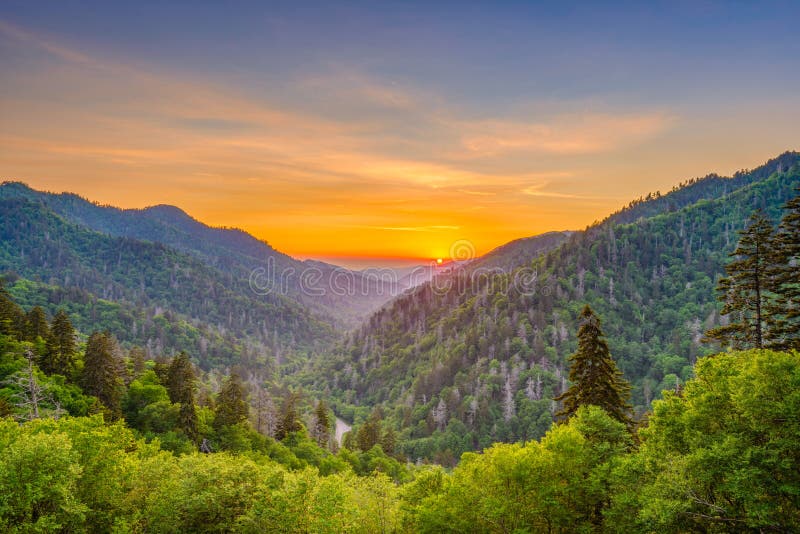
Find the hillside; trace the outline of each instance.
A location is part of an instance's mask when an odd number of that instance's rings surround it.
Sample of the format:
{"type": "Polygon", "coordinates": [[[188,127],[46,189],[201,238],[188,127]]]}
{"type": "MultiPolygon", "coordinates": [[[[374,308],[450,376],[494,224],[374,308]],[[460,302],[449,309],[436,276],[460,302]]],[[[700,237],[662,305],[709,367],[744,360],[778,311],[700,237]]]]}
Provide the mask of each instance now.
{"type": "Polygon", "coordinates": [[[77,296],[73,300],[83,305],[76,321],[82,329],[108,329],[122,341],[148,347],[154,354],[187,350],[206,368],[235,364],[273,368],[285,352],[314,349],[334,336],[331,326],[295,301],[279,294],[259,295],[250,290],[247,279],[237,278],[210,266],[194,257],[159,243],[102,234],[70,222],[51,211],[44,204],[21,198],[0,198],[0,272],[7,272],[16,283],[8,289],[23,303],[45,303],[52,313],[69,294],[77,296]]]}
{"type": "Polygon", "coordinates": [[[509,242],[494,249],[485,255],[478,258],[469,263],[468,270],[478,269],[512,271],[517,267],[531,261],[540,254],[561,244],[568,239],[572,232],[564,231],[562,232],[548,232],[537,236],[522,238],[509,242]]]}
{"type": "Polygon", "coordinates": [[[57,194],[37,191],[20,182],[5,182],[0,187],[0,199],[22,199],[41,204],[71,223],[106,235],[159,243],[199,260],[208,266],[239,281],[247,281],[255,271],[258,275],[257,282],[259,286],[287,296],[325,316],[327,321],[344,328],[354,327],[369,313],[374,311],[404,287],[396,285],[393,280],[349,270],[322,262],[302,262],[278,251],[268,244],[239,229],[209,227],[175,206],[159,205],[141,209],[123,209],[95,204],[73,193],[57,194]],[[328,290],[336,281],[347,290],[334,292],[328,290]],[[316,274],[301,279],[301,274],[313,268],[316,274]]]}
{"type": "Polygon", "coordinates": [[[406,454],[413,458],[455,459],[465,450],[484,447],[493,442],[537,439],[549,428],[556,405],[551,399],[566,388],[566,358],[574,351],[578,311],[588,302],[602,317],[612,354],[634,387],[632,400],[641,414],[662,389],[671,389],[690,378],[694,361],[714,348],[701,344],[702,332],[720,322],[715,286],[746,218],[759,206],[776,222],[783,204],[795,195],[800,178],[797,154],[787,154],[751,172],[728,179],[708,179],[689,186],[694,192],[690,195],[682,189],[632,207],[601,224],[571,235],[565,244],[519,266],[513,273],[472,281],[465,271],[449,292],[429,283],[384,307],[343,343],[322,372],[309,372],[308,386],[336,394],[340,412],[362,418],[371,406],[382,406],[386,417],[400,428],[406,454]]]}

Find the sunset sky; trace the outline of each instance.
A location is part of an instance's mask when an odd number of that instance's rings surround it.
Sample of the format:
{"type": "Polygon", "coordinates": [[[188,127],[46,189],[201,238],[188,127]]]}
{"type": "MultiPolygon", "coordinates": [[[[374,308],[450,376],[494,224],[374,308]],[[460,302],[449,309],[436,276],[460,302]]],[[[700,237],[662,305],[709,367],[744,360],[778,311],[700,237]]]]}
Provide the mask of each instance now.
{"type": "Polygon", "coordinates": [[[240,227],[294,256],[323,258],[349,265],[390,264],[448,256],[449,244],[466,238],[481,254],[512,239],[551,230],[580,229],[639,196],[709,172],[728,174],[800,146],[800,2],[635,2],[604,5],[524,2],[49,2],[5,0],[0,7],[0,179],[25,181],[35,188],[78,193],[93,200],[125,207],[172,203],[208,224],[240,227]]]}

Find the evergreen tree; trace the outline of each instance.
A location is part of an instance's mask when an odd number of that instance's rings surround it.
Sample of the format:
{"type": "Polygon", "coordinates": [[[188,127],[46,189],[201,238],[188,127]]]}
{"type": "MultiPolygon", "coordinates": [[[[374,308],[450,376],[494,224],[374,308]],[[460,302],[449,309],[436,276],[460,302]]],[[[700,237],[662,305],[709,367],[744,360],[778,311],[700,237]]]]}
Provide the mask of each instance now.
{"type": "Polygon", "coordinates": [[[23,310],[13,301],[0,280],[0,334],[4,334],[19,338],[23,333],[25,321],[25,316],[23,310]]]}
{"type": "Polygon", "coordinates": [[[719,297],[724,303],[722,314],[730,316],[730,322],[706,332],[707,338],[719,341],[724,346],[731,345],[735,348],[763,348],[769,342],[769,290],[771,286],[769,273],[770,267],[770,244],[772,239],[773,229],[770,223],[761,210],[756,210],[751,217],[746,228],[740,232],[741,237],[737,247],[731,255],[734,259],[725,266],[728,277],[720,279],[718,289],[719,297]]]}
{"type": "Polygon", "coordinates": [[[145,372],[146,368],[146,352],[140,347],[133,347],[129,353],[129,357],[132,367],[132,372],[133,378],[137,378],[145,372]]]}
{"type": "Polygon", "coordinates": [[[119,418],[121,414],[122,380],[119,375],[119,366],[115,354],[114,340],[106,333],[95,332],[90,337],[87,343],[82,380],[82,386],[85,393],[97,397],[106,409],[108,415],[113,419],[119,418]]]}
{"type": "Polygon", "coordinates": [[[187,355],[182,352],[171,361],[168,371],[167,389],[171,403],[180,403],[179,425],[188,438],[195,441],[197,437],[197,417],[195,405],[196,378],[192,364],[187,355]]]}
{"type": "Polygon", "coordinates": [[[76,349],[75,332],[68,316],[63,310],[59,310],[53,319],[46,342],[45,354],[40,358],[39,365],[43,372],[50,374],[59,374],[69,377],[74,369],[76,349]]]}
{"type": "Polygon", "coordinates": [[[773,315],[775,336],[776,340],[773,344],[781,348],[788,349],[794,348],[800,350],[800,194],[787,203],[784,207],[786,211],[779,225],[772,242],[773,257],[771,270],[776,298],[770,305],[769,310],[773,315]]]}
{"type": "Polygon", "coordinates": [[[388,455],[394,455],[397,443],[397,435],[392,427],[388,427],[381,438],[380,443],[382,450],[388,455]]]}
{"type": "Polygon", "coordinates": [[[328,409],[324,401],[320,400],[316,406],[314,414],[314,425],[312,433],[314,438],[319,446],[327,449],[330,438],[330,421],[328,413],[328,409]]]}
{"type": "Polygon", "coordinates": [[[361,426],[356,434],[356,443],[361,451],[366,452],[379,443],[381,435],[382,414],[378,408],[374,409],[365,423],[361,426]]]}
{"type": "Polygon", "coordinates": [[[232,426],[247,421],[248,417],[249,409],[246,399],[246,393],[241,379],[238,374],[234,373],[228,377],[218,395],[215,412],[214,427],[218,429],[228,426],[232,426]]]}
{"type": "Polygon", "coordinates": [[[49,327],[44,310],[39,306],[35,306],[26,314],[26,325],[25,336],[27,341],[35,342],[37,338],[40,338],[46,340],[49,334],[49,327]]]}
{"type": "Polygon", "coordinates": [[[572,385],[554,400],[563,401],[563,407],[556,415],[570,417],[576,413],[581,406],[593,405],[601,407],[614,418],[628,425],[632,424],[631,417],[631,408],[628,402],[630,395],[630,385],[624,378],[612,358],[598,318],[587,304],[580,314],[582,322],[578,332],[578,351],[569,358],[571,364],[569,376],[572,385]]]}
{"type": "Polygon", "coordinates": [[[299,395],[295,392],[290,392],[284,400],[276,430],[276,439],[282,440],[290,433],[299,431],[302,428],[297,415],[296,406],[299,395]]]}

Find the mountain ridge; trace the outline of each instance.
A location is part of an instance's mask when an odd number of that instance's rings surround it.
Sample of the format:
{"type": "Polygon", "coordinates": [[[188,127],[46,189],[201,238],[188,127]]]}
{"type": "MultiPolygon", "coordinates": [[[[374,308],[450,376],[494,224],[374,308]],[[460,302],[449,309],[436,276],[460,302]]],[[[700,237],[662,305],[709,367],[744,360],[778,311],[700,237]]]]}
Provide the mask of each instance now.
{"type": "Polygon", "coordinates": [[[717,188],[721,182],[713,181],[713,199],[700,197],[676,210],[663,209],[667,204],[660,200],[651,217],[636,217],[630,222],[604,222],[572,235],[563,243],[513,270],[467,288],[465,295],[436,292],[429,283],[383,307],[341,345],[322,371],[305,373],[307,377],[323,377],[306,383],[307,387],[337,392],[337,410],[361,421],[372,406],[380,406],[400,432],[408,457],[433,459],[486,446],[493,441],[514,441],[540,437],[551,423],[555,409],[551,399],[566,387],[566,359],[575,349],[575,326],[582,304],[589,303],[604,320],[613,356],[634,386],[634,402],[641,414],[661,389],[669,389],[686,380],[697,357],[713,350],[699,343],[703,331],[721,321],[714,288],[737,238],[736,232],[755,208],[764,208],[774,222],[779,217],[783,203],[797,194],[800,172],[797,154],[788,154],[793,165],[777,173],[772,161],[738,180],[746,184],[733,191],[717,188]],[[513,282],[524,274],[536,291],[522,292],[513,282]]]}
{"type": "Polygon", "coordinates": [[[49,193],[35,190],[21,182],[4,182],[0,187],[0,198],[22,198],[41,203],[68,220],[95,231],[113,236],[131,238],[163,244],[194,256],[212,267],[240,279],[247,280],[256,275],[270,279],[259,281],[271,291],[277,291],[312,309],[340,328],[354,327],[367,314],[380,306],[398,292],[397,284],[338,266],[322,262],[316,265],[322,271],[316,281],[312,278],[300,279],[308,265],[304,262],[274,249],[267,241],[256,238],[242,229],[210,226],[194,218],[179,207],[163,204],[142,208],[126,209],[95,203],[73,193],[49,193]],[[329,290],[334,280],[343,276],[348,286],[345,292],[334,292],[329,290]]]}

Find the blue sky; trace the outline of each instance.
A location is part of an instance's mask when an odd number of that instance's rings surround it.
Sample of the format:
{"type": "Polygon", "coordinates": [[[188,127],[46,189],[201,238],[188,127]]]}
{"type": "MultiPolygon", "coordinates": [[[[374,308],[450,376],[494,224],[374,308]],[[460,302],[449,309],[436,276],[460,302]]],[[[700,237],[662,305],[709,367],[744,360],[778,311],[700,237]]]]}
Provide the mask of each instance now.
{"type": "Polygon", "coordinates": [[[541,3],[533,2],[4,2],[0,6],[0,112],[0,167],[4,179],[20,179],[46,189],[71,190],[105,202],[137,206],[169,201],[208,222],[242,227],[299,256],[439,257],[457,239],[471,239],[480,253],[511,239],[553,229],[580,228],[640,195],[710,171],[729,173],[798,146],[797,126],[800,115],[800,39],[796,38],[800,2],[541,3]]]}

